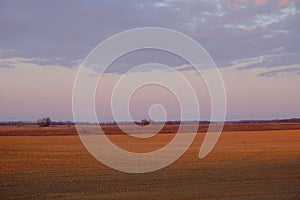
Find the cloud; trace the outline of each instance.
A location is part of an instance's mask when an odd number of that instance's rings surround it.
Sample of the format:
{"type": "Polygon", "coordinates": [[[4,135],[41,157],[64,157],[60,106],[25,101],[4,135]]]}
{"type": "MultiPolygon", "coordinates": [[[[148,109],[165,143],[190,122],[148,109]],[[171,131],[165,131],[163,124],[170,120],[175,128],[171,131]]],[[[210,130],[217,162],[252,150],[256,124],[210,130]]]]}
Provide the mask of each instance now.
{"type": "Polygon", "coordinates": [[[14,52],[16,51],[13,49],[0,49],[0,55],[14,52]]]}
{"type": "Polygon", "coordinates": [[[255,69],[260,68],[264,70],[262,73],[260,70],[257,74],[261,76],[273,76],[285,74],[289,74],[300,75],[299,71],[300,69],[300,64],[298,53],[281,53],[283,50],[283,48],[279,48],[274,50],[274,54],[271,54],[263,55],[255,57],[239,59],[231,62],[227,65],[223,67],[232,68],[238,70],[251,70],[255,69]]]}
{"type": "Polygon", "coordinates": [[[287,7],[282,9],[277,13],[273,14],[262,14],[255,16],[254,20],[253,18],[254,27],[265,27],[271,25],[275,23],[279,23],[283,21],[287,18],[295,15],[297,11],[295,5],[293,4],[291,4],[287,7]]]}
{"type": "MultiPolygon", "coordinates": [[[[31,2],[26,4],[11,0],[4,1],[0,5],[0,24],[1,28],[0,39],[1,47],[0,58],[11,58],[20,57],[32,59],[31,62],[41,65],[56,65],[68,67],[73,67],[78,60],[82,60],[97,44],[113,34],[132,28],[147,26],[156,26],[175,29],[192,37],[205,47],[218,66],[223,66],[229,63],[242,58],[251,58],[271,54],[273,50],[283,47],[282,53],[300,52],[300,48],[298,44],[300,32],[298,24],[299,18],[299,3],[295,1],[275,1],[257,0],[253,1],[239,0],[221,1],[217,0],[213,1],[204,0],[200,1],[186,0],[144,1],[96,1],[92,0],[83,2],[75,0],[71,3],[63,1],[31,2]]],[[[169,58],[150,53],[147,60],[145,54],[122,60],[114,65],[115,71],[122,73],[131,67],[144,61],[159,62],[173,66],[178,66],[186,63],[166,60],[169,58]]],[[[271,66],[272,62],[264,64],[271,66]]]]}
{"type": "Polygon", "coordinates": [[[279,47],[273,50],[273,52],[279,52],[284,51],[285,48],[282,46],[280,47],[279,47]]]}
{"type": "Polygon", "coordinates": [[[191,64],[182,64],[184,65],[175,66],[174,69],[180,71],[196,71],[198,69],[204,69],[202,70],[209,69],[209,68],[204,65],[206,64],[198,64],[196,65],[197,69],[195,67],[191,64]]]}
{"type": "Polygon", "coordinates": [[[283,76],[292,74],[296,75],[300,75],[300,64],[296,64],[294,65],[283,66],[277,67],[280,69],[269,70],[265,72],[259,73],[260,76],[270,77],[273,76],[279,76],[279,75],[283,76]]]}
{"type": "Polygon", "coordinates": [[[227,3],[227,8],[233,9],[237,8],[244,7],[248,4],[248,0],[229,0],[227,3]]]}
{"type": "Polygon", "coordinates": [[[253,3],[257,6],[261,6],[264,5],[268,3],[268,0],[255,0],[255,3],[253,3]]]}
{"type": "Polygon", "coordinates": [[[280,0],[277,4],[277,6],[282,7],[286,6],[290,4],[290,0],[280,0]]]}
{"type": "Polygon", "coordinates": [[[31,58],[15,57],[11,57],[9,58],[4,58],[0,59],[0,67],[13,68],[23,63],[27,63],[32,61],[32,59],[31,58]]]}
{"type": "Polygon", "coordinates": [[[73,67],[78,66],[81,60],[76,60],[72,61],[69,63],[64,65],[62,61],[62,58],[58,57],[54,58],[41,58],[29,57],[31,58],[23,57],[13,57],[1,58],[0,56],[0,67],[6,67],[13,68],[19,65],[24,63],[40,65],[41,66],[47,66],[51,65],[65,66],[73,67]],[[62,64],[63,65],[58,65],[58,63],[62,64]]]}
{"type": "MultiPolygon", "coordinates": [[[[253,15],[239,23],[231,23],[223,25],[223,27],[228,28],[234,28],[246,30],[251,29],[260,28],[264,28],[284,21],[288,18],[294,16],[299,12],[296,7],[294,3],[292,3],[288,6],[280,9],[275,11],[276,12],[262,13],[253,13],[253,15]]],[[[258,2],[262,3],[261,1],[258,2]]]]}
{"type": "Polygon", "coordinates": [[[224,66],[227,67],[232,67],[238,69],[245,69],[247,67],[251,66],[255,64],[261,63],[267,59],[273,57],[273,55],[264,55],[255,57],[247,58],[246,58],[235,60],[231,62],[230,62],[228,66],[224,66]]]}

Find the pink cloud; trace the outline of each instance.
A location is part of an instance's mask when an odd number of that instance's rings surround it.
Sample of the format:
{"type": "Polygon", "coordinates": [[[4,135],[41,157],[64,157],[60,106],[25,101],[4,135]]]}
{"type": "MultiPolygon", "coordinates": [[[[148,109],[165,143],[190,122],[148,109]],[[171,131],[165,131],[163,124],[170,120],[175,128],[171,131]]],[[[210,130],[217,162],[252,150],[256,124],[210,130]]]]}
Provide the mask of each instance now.
{"type": "Polygon", "coordinates": [[[290,0],[281,0],[276,4],[280,7],[283,7],[288,5],[290,2],[290,0]]]}
{"type": "Polygon", "coordinates": [[[230,0],[229,2],[228,0],[227,7],[228,8],[232,9],[242,7],[240,6],[245,6],[248,2],[248,0],[230,0]]]}
{"type": "Polygon", "coordinates": [[[255,2],[254,2],[256,6],[260,6],[264,5],[269,1],[267,0],[255,0],[255,2]]]}

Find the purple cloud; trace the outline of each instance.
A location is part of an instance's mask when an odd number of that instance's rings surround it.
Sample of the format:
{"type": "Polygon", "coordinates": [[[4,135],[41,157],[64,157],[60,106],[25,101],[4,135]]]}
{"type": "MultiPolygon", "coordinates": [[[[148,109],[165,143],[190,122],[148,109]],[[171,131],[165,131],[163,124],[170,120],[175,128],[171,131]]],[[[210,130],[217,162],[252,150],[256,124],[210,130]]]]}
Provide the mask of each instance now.
{"type": "MultiPolygon", "coordinates": [[[[300,48],[298,44],[300,38],[299,13],[299,1],[280,0],[276,1],[258,0],[252,1],[242,0],[220,1],[180,1],[176,0],[154,1],[92,1],[29,1],[25,2],[10,0],[0,2],[0,24],[1,28],[0,39],[2,52],[0,58],[18,57],[33,58],[35,62],[41,65],[48,64],[54,64],[68,67],[73,66],[76,61],[83,59],[94,46],[111,35],[128,29],[146,26],[156,26],[170,28],[180,31],[192,37],[205,47],[216,62],[218,66],[223,67],[239,60],[273,54],[274,56],[259,63],[252,64],[246,67],[264,67],[271,68],[278,65],[300,64],[300,48]],[[273,52],[277,48],[282,48],[280,52],[273,52]],[[11,48],[14,52],[8,52],[11,48]]],[[[149,60],[149,57],[155,57],[155,61],[177,66],[184,64],[182,60],[170,61],[170,56],[157,56],[154,52],[153,56],[139,55],[121,59],[118,64],[127,69],[122,69],[116,65],[113,71],[121,73],[128,70],[134,64],[149,60]]]]}

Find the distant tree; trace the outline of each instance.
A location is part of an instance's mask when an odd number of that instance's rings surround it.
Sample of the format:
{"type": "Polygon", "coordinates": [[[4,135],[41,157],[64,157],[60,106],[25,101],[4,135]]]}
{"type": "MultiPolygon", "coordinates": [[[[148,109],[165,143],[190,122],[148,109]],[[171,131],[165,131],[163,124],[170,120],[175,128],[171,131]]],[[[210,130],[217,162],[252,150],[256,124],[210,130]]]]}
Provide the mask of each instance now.
{"type": "Polygon", "coordinates": [[[146,119],[142,119],[141,122],[141,124],[145,126],[150,124],[151,122],[151,121],[146,119]]]}
{"type": "Polygon", "coordinates": [[[48,117],[44,117],[46,118],[38,119],[37,124],[41,127],[47,127],[51,126],[51,122],[52,122],[50,118],[48,117]]]}
{"type": "Polygon", "coordinates": [[[172,121],[167,121],[166,120],[165,125],[174,125],[174,122],[172,121]]]}

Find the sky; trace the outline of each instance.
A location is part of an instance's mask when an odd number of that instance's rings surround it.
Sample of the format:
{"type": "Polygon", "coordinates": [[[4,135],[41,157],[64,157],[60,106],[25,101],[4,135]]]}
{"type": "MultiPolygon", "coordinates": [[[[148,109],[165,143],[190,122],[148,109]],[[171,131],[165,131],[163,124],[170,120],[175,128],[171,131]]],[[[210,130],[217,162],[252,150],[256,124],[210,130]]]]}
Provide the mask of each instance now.
{"type": "MultiPolygon", "coordinates": [[[[129,1],[75,1],[44,1],[30,0],[26,1],[0,0],[0,121],[17,120],[35,120],[42,117],[48,116],[55,120],[72,120],[72,92],[76,74],[81,63],[93,48],[101,42],[114,34],[134,28],[147,27],[162,27],[182,32],[195,40],[203,46],[217,65],[223,78],[227,97],[227,120],[258,119],[270,119],[300,117],[300,4],[300,0],[201,0],[129,1]]],[[[196,92],[201,112],[201,120],[210,119],[210,103],[208,91],[201,77],[195,75],[194,69],[184,60],[169,53],[155,50],[142,50],[127,54],[116,60],[105,74],[96,95],[96,108],[99,121],[112,121],[113,117],[110,108],[111,91],[119,78],[134,66],[146,63],[162,63],[180,71],[191,83],[196,92]]],[[[180,118],[180,109],[174,96],[168,91],[153,85],[136,90],[130,102],[130,111],[134,121],[149,117],[148,108],[157,103],[164,105],[169,119],[174,120],[180,118]]],[[[176,83],[176,77],[161,70],[149,70],[136,72],[129,75],[132,80],[149,75],[164,78],[176,83]]]]}

